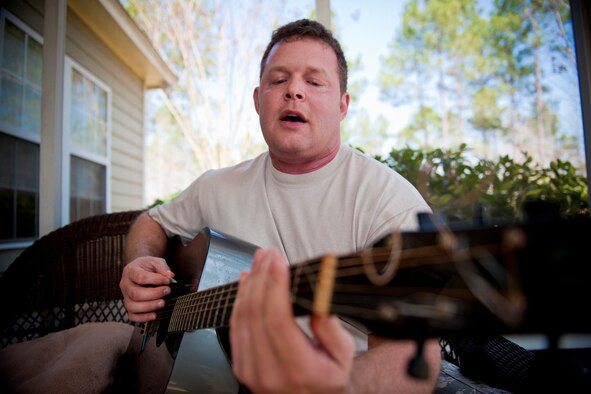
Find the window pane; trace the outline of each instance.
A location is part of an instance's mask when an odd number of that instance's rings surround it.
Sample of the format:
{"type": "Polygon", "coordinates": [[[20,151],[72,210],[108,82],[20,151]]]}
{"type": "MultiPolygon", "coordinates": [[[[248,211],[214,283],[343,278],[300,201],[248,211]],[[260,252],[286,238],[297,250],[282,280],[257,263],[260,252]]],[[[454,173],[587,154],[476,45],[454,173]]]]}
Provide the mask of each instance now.
{"type": "Polygon", "coordinates": [[[32,84],[40,89],[42,82],[42,55],[43,57],[42,49],[42,45],[34,40],[29,38],[28,43],[27,62],[26,66],[27,70],[26,78],[28,83],[32,84]]]}
{"type": "Polygon", "coordinates": [[[41,122],[41,90],[36,88],[32,88],[28,85],[25,89],[24,112],[27,116],[24,117],[23,122],[23,129],[34,133],[40,136],[41,122]]]}
{"type": "Polygon", "coordinates": [[[97,89],[97,104],[99,113],[97,115],[100,120],[105,123],[106,123],[108,119],[107,116],[107,92],[101,89],[97,89]]]}
{"type": "Polygon", "coordinates": [[[86,119],[83,111],[80,107],[73,105],[70,112],[70,142],[73,146],[80,147],[85,147],[84,136],[86,135],[85,128],[86,119]]]}
{"type": "Polygon", "coordinates": [[[104,213],[106,208],[106,167],[74,156],[71,156],[70,184],[70,222],[75,220],[94,215],[104,213]]]}
{"type": "Polygon", "coordinates": [[[36,145],[19,141],[16,145],[15,176],[15,183],[18,189],[21,190],[31,192],[37,192],[39,185],[39,151],[36,145]],[[33,150],[31,146],[35,147],[33,150]]]}
{"type": "Polygon", "coordinates": [[[4,41],[2,63],[2,68],[22,78],[24,73],[25,49],[25,33],[7,19],[5,20],[4,41]]]}
{"type": "Polygon", "coordinates": [[[2,78],[0,82],[0,121],[5,122],[17,128],[21,128],[21,116],[23,113],[22,109],[23,99],[23,86],[21,82],[15,79],[10,75],[2,71],[2,78]]]}
{"type": "Polygon", "coordinates": [[[94,142],[94,152],[102,156],[106,156],[107,150],[106,152],[107,140],[107,125],[100,121],[94,119],[93,126],[93,132],[95,137],[94,142]]]}
{"type": "Polygon", "coordinates": [[[4,124],[8,132],[31,136],[40,136],[42,65],[42,45],[15,25],[9,19],[5,19],[5,25],[1,39],[3,47],[1,62],[0,97],[0,124],[4,124]]]}
{"type": "Polygon", "coordinates": [[[15,143],[16,140],[12,138],[6,137],[2,134],[0,134],[0,168],[3,171],[0,171],[0,187],[5,188],[12,188],[14,185],[15,172],[14,170],[16,166],[15,161],[16,150],[15,143]]]}
{"type": "Polygon", "coordinates": [[[0,187],[0,214],[2,218],[0,222],[0,241],[10,241],[14,240],[15,236],[15,227],[14,190],[8,188],[0,187]]]}
{"type": "Polygon", "coordinates": [[[82,74],[78,71],[76,69],[72,69],[72,101],[83,101],[84,95],[84,78],[82,74]]]}
{"type": "Polygon", "coordinates": [[[73,146],[85,152],[102,156],[107,156],[107,125],[108,109],[107,105],[108,93],[90,79],[86,77],[79,71],[73,68],[72,71],[72,87],[70,105],[70,141],[73,146]]]}
{"type": "Polygon", "coordinates": [[[2,167],[0,173],[0,217],[0,241],[8,242],[35,238],[38,234],[39,178],[39,148],[37,144],[28,142],[0,133],[0,163],[2,167]]]}
{"type": "Polygon", "coordinates": [[[20,239],[33,238],[37,236],[37,221],[36,223],[38,200],[38,193],[25,191],[17,190],[16,195],[17,210],[16,211],[16,238],[20,239]]]}

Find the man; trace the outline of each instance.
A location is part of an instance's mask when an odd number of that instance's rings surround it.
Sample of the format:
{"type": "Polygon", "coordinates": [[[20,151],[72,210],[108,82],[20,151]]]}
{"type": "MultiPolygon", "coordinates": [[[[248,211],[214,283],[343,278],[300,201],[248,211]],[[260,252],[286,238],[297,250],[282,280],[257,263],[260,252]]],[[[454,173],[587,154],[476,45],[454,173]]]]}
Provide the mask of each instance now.
{"type": "Polygon", "coordinates": [[[261,61],[260,84],[254,91],[254,103],[269,151],[254,159],[229,168],[206,172],[175,200],[143,214],[133,226],[128,237],[126,251],[129,264],[125,267],[120,285],[131,321],[142,322],[156,319],[155,311],[164,305],[163,297],[171,291],[168,285],[173,275],[163,258],[168,237],[177,234],[189,241],[205,225],[265,248],[256,251],[251,272],[242,274],[230,324],[230,337],[233,353],[232,368],[237,378],[254,392],[373,392],[432,392],[439,369],[439,347],[434,340],[427,343],[425,354],[430,366],[430,378],[425,381],[410,378],[406,371],[408,360],[417,352],[413,341],[389,341],[369,336],[352,327],[343,327],[336,317],[313,316],[309,324],[316,341],[309,340],[294,320],[289,293],[288,263],[299,263],[327,252],[342,254],[367,248],[383,235],[395,229],[417,228],[416,214],[430,210],[416,190],[399,175],[380,163],[342,144],[340,140],[340,123],[347,113],[350,98],[347,92],[347,66],[340,45],[321,24],[301,19],[275,31],[261,61]],[[354,357],[355,348],[362,353],[354,357]]]}

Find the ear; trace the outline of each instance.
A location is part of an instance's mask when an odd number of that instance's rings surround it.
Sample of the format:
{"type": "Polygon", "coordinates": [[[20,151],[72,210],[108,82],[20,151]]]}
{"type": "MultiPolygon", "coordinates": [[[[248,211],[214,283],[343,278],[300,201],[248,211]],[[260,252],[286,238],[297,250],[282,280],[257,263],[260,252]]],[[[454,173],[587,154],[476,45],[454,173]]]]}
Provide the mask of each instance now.
{"type": "Polygon", "coordinates": [[[256,87],[254,90],[253,95],[254,104],[256,112],[260,115],[259,108],[260,107],[259,100],[259,93],[260,87],[256,87]]]}
{"type": "Polygon", "coordinates": [[[346,92],[342,94],[340,102],[340,120],[343,120],[346,116],[347,114],[350,101],[350,93],[346,92]]]}

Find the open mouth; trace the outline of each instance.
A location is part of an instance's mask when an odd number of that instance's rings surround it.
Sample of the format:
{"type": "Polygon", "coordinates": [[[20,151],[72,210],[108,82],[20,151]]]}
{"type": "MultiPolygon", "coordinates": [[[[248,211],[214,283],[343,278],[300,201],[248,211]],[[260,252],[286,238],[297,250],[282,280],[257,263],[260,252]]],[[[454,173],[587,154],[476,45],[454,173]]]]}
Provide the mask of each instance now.
{"type": "Polygon", "coordinates": [[[288,116],[284,116],[281,120],[283,121],[292,122],[305,123],[305,120],[300,117],[301,116],[293,115],[286,115],[288,116]]]}
{"type": "Polygon", "coordinates": [[[285,122],[296,123],[306,123],[307,121],[303,115],[299,113],[290,111],[286,111],[288,112],[283,113],[280,119],[285,122]]]}

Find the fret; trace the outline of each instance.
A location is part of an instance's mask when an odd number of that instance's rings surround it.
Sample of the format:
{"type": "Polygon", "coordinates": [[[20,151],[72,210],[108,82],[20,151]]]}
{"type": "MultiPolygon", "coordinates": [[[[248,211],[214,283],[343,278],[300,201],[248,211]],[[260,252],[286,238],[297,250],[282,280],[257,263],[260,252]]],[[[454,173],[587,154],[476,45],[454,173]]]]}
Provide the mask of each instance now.
{"type": "Polygon", "coordinates": [[[206,290],[203,295],[202,302],[202,306],[203,316],[202,323],[200,326],[201,328],[205,328],[209,327],[210,312],[211,294],[211,288],[210,290],[206,290]]]}
{"type": "Polygon", "coordinates": [[[221,287],[216,293],[216,296],[214,300],[214,314],[212,324],[215,328],[216,327],[218,326],[217,317],[218,319],[219,311],[220,301],[223,294],[223,291],[225,291],[225,287],[221,287]]]}
{"type": "Polygon", "coordinates": [[[192,295],[190,305],[191,303],[190,314],[190,322],[189,329],[191,329],[195,328],[196,321],[196,317],[197,313],[200,309],[198,299],[195,295],[192,295]]]}
{"type": "Polygon", "coordinates": [[[202,328],[204,327],[203,323],[203,319],[205,311],[204,312],[205,307],[204,302],[205,295],[204,293],[200,293],[198,297],[199,303],[199,309],[198,313],[196,317],[196,322],[195,327],[198,328],[202,328]]]}
{"type": "Polygon", "coordinates": [[[171,331],[179,331],[180,329],[180,320],[182,317],[182,306],[183,302],[182,298],[178,298],[173,310],[173,314],[171,320],[171,331]]]}
{"type": "Polygon", "coordinates": [[[213,309],[212,305],[213,305],[215,294],[216,289],[210,289],[208,296],[209,294],[207,305],[207,316],[206,327],[211,327],[211,321],[213,309]]]}
{"type": "Polygon", "coordinates": [[[190,330],[193,317],[192,315],[193,307],[193,298],[189,294],[186,298],[185,303],[185,317],[183,329],[183,330],[190,330]]]}
{"type": "Polygon", "coordinates": [[[207,291],[206,307],[204,308],[206,312],[207,318],[204,323],[204,328],[208,328],[211,327],[212,310],[212,306],[213,298],[215,294],[215,288],[207,291]]]}
{"type": "Polygon", "coordinates": [[[190,315],[190,302],[191,298],[190,295],[187,295],[182,297],[183,298],[182,311],[183,318],[181,322],[181,328],[184,332],[186,330],[189,323],[190,315]]]}
{"type": "Polygon", "coordinates": [[[233,288],[231,284],[227,286],[225,286],[225,290],[219,300],[218,311],[218,317],[219,315],[218,321],[217,323],[219,327],[224,326],[225,322],[225,317],[228,300],[231,294],[233,288]]]}
{"type": "Polygon", "coordinates": [[[201,322],[199,326],[199,328],[207,328],[208,326],[209,312],[209,304],[210,300],[211,292],[210,290],[205,290],[202,294],[200,298],[200,303],[201,309],[200,307],[201,315],[201,322]]]}
{"type": "Polygon", "coordinates": [[[177,302],[175,306],[175,322],[174,326],[176,332],[181,330],[181,322],[183,315],[183,300],[182,298],[177,301],[177,302]]]}
{"type": "MultiPolygon", "coordinates": [[[[168,327],[168,331],[171,332],[174,330],[175,323],[176,319],[176,309],[178,304],[178,300],[173,304],[172,309],[172,311],[171,316],[168,327]]],[[[166,304],[165,307],[166,309],[166,304]]]]}
{"type": "Polygon", "coordinates": [[[181,298],[181,313],[182,317],[180,320],[179,325],[179,329],[181,330],[185,330],[187,318],[187,298],[189,298],[185,296],[181,298]]]}
{"type": "Polygon", "coordinates": [[[225,297],[225,301],[223,309],[221,316],[220,326],[226,325],[229,321],[228,312],[228,308],[230,301],[231,296],[234,292],[235,286],[230,286],[229,289],[227,296],[225,297]]]}

